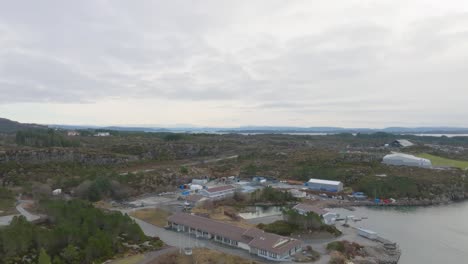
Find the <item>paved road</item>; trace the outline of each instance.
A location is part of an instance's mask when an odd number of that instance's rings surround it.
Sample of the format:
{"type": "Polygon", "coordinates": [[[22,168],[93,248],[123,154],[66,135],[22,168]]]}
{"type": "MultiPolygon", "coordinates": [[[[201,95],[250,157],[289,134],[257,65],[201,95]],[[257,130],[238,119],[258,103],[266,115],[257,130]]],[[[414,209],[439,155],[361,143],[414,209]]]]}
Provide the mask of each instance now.
{"type": "Polygon", "coordinates": [[[0,226],[4,226],[9,225],[14,216],[18,216],[19,214],[15,215],[11,215],[5,216],[0,217],[0,226]]]}
{"type": "Polygon", "coordinates": [[[5,216],[0,217],[0,226],[4,226],[9,225],[12,220],[15,216],[23,215],[27,220],[28,221],[34,221],[39,219],[41,217],[30,213],[22,207],[26,203],[28,203],[28,201],[19,201],[16,207],[16,210],[21,214],[16,214],[5,216]]]}
{"type": "Polygon", "coordinates": [[[201,164],[213,163],[225,160],[234,159],[238,158],[238,155],[231,155],[233,156],[222,157],[220,158],[210,159],[199,161],[184,164],[181,166],[192,166],[196,165],[201,164]]]}
{"type": "Polygon", "coordinates": [[[41,217],[40,216],[29,213],[28,211],[23,208],[23,205],[28,202],[20,201],[16,207],[17,211],[26,218],[29,222],[37,220],[41,217]]]}
{"type": "Polygon", "coordinates": [[[302,239],[305,245],[310,245],[316,251],[320,253],[321,257],[318,261],[314,262],[314,264],[325,264],[329,263],[330,259],[330,255],[328,255],[326,248],[327,244],[333,241],[340,240],[345,240],[349,241],[356,242],[361,245],[368,246],[375,246],[375,242],[360,236],[358,234],[356,229],[352,227],[344,227],[337,224],[336,226],[342,233],[341,237],[335,238],[313,239],[302,239]]]}
{"type": "Polygon", "coordinates": [[[154,251],[146,253],[144,259],[137,263],[140,264],[148,264],[160,256],[174,252],[176,252],[178,249],[174,247],[169,247],[156,251],[154,251]]]}

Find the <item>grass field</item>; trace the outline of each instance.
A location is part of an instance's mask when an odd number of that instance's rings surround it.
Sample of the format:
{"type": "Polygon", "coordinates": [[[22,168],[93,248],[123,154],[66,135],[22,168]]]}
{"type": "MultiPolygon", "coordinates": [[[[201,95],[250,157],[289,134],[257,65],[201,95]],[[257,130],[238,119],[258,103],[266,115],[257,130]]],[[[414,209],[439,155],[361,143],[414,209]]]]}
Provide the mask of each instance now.
{"type": "Polygon", "coordinates": [[[468,169],[468,161],[454,160],[446,158],[435,156],[427,153],[423,153],[418,155],[419,157],[424,158],[431,160],[433,166],[447,166],[459,168],[464,170],[468,169]]]}
{"type": "Polygon", "coordinates": [[[150,209],[143,209],[132,212],[129,214],[132,216],[139,219],[151,224],[155,225],[159,227],[163,227],[167,225],[167,219],[171,214],[170,212],[157,208],[152,208],[150,209]]]}

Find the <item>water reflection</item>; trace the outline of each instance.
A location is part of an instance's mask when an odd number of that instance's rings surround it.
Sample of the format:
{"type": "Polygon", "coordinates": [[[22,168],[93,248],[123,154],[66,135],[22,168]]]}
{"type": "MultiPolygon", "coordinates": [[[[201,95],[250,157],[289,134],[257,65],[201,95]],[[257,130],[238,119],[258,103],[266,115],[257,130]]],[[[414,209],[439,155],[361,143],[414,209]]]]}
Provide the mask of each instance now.
{"type": "Polygon", "coordinates": [[[253,219],[257,218],[270,216],[281,215],[282,213],[282,207],[275,206],[265,207],[258,206],[254,207],[250,207],[246,208],[246,212],[238,214],[243,218],[246,219],[253,219]]]}

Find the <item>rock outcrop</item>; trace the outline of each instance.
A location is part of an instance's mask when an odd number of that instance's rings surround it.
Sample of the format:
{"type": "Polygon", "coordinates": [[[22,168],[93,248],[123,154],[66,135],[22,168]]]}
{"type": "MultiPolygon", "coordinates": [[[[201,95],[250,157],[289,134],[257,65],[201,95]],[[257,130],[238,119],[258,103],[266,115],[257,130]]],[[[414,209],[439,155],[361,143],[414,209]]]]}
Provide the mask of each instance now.
{"type": "Polygon", "coordinates": [[[129,155],[118,155],[110,153],[95,152],[88,150],[83,150],[72,148],[49,148],[47,149],[24,149],[0,151],[0,164],[10,162],[33,164],[39,164],[51,162],[73,162],[92,165],[112,165],[125,163],[138,160],[138,157],[129,155]]]}

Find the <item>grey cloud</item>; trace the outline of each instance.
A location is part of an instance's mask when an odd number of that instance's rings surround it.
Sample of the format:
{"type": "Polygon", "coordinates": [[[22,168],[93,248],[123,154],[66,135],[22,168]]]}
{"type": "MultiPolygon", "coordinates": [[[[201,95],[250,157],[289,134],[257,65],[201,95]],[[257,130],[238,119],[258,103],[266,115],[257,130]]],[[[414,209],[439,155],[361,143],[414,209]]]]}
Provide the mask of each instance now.
{"type": "MultiPolygon", "coordinates": [[[[417,102],[419,93],[426,101],[440,98],[440,87],[453,91],[461,91],[468,80],[464,71],[468,70],[463,59],[468,56],[466,44],[468,40],[467,13],[425,18],[400,26],[368,18],[359,13],[364,19],[338,19],[333,25],[308,22],[313,5],[308,1],[294,3],[303,6],[305,28],[301,34],[288,34],[286,24],[281,28],[262,26],[279,19],[291,18],[288,2],[252,1],[239,2],[235,1],[143,1],[138,3],[123,1],[27,2],[11,1],[3,4],[0,15],[0,103],[29,102],[96,102],[110,98],[152,98],[191,101],[240,101],[251,109],[305,111],[386,111],[393,106],[409,109],[417,102]],[[395,94],[406,94],[400,101],[389,100],[395,94]]],[[[447,100],[457,99],[450,95],[447,100]]]]}

